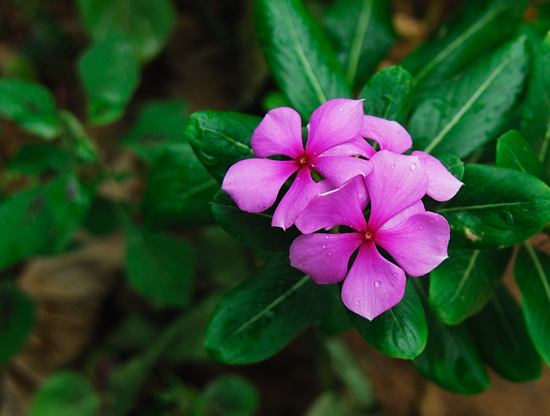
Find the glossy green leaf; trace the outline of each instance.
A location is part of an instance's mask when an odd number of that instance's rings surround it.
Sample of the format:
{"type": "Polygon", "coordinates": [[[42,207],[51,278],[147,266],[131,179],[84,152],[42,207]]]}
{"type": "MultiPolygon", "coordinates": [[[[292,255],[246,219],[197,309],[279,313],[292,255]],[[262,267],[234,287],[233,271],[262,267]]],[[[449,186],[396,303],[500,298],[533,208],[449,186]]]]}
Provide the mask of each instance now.
{"type": "Polygon", "coordinates": [[[393,66],[384,69],[373,75],[359,94],[358,98],[364,100],[363,103],[365,114],[397,121],[402,124],[406,121],[408,115],[411,108],[413,92],[413,82],[412,77],[409,72],[402,68],[397,66],[393,66]]]}
{"type": "Polygon", "coordinates": [[[521,291],[522,297],[522,306],[524,318],[531,338],[536,348],[545,361],[550,365],[550,314],[547,312],[550,311],[550,257],[546,254],[535,250],[527,241],[517,254],[514,272],[516,281],[521,291]]]}
{"type": "Polygon", "coordinates": [[[446,167],[448,171],[452,173],[456,178],[462,181],[464,176],[465,169],[465,165],[459,157],[455,155],[445,154],[447,155],[442,155],[438,156],[439,161],[446,167]]]}
{"type": "Polygon", "coordinates": [[[511,254],[511,249],[497,250],[463,249],[459,250],[449,250],[449,258],[431,272],[429,291],[429,304],[431,309],[439,319],[448,324],[456,324],[479,311],[485,305],[500,282],[511,254]]]}
{"type": "Polygon", "coordinates": [[[140,78],[140,68],[134,51],[128,40],[116,32],[107,36],[99,42],[94,44],[81,55],[78,65],[79,74],[88,98],[88,116],[91,124],[107,124],[115,121],[123,115],[126,107],[138,86],[140,78]]]}
{"type": "Polygon", "coordinates": [[[183,306],[190,300],[193,281],[193,271],[192,250],[191,246],[187,241],[164,234],[140,231],[128,223],[126,228],[127,236],[127,252],[126,256],[128,276],[132,285],[142,293],[159,304],[170,306],[183,306]]]}
{"type": "Polygon", "coordinates": [[[541,360],[529,336],[522,314],[521,308],[505,287],[501,285],[496,290],[493,296],[486,306],[480,312],[469,319],[468,324],[486,362],[499,374],[510,381],[521,382],[539,378],[541,374],[541,360]]]}
{"type": "Polygon", "coordinates": [[[455,197],[436,210],[447,219],[451,227],[451,245],[455,248],[498,248],[511,246],[527,239],[541,230],[550,220],[550,188],[540,180],[530,175],[511,169],[485,165],[467,164],[463,180],[464,184],[455,197]]]}
{"type": "Polygon", "coordinates": [[[253,416],[259,405],[259,394],[256,388],[251,383],[241,376],[226,374],[215,379],[206,386],[203,394],[204,404],[202,411],[205,416],[253,416]]]}
{"type": "Polygon", "coordinates": [[[60,130],[56,107],[53,96],[49,90],[43,86],[32,82],[10,79],[0,79],[0,115],[8,118],[20,125],[23,129],[47,139],[53,139],[59,134],[60,130]]]}
{"type": "Polygon", "coordinates": [[[220,190],[220,185],[211,175],[198,160],[191,147],[186,141],[167,151],[159,158],[150,171],[146,188],[142,203],[145,225],[152,228],[175,226],[189,226],[214,223],[214,219],[212,215],[211,203],[215,194],[220,190]]]}
{"type": "Polygon", "coordinates": [[[464,157],[496,137],[508,119],[522,91],[525,78],[528,71],[529,54],[525,37],[520,37],[513,42],[505,45],[494,53],[475,63],[459,75],[432,89],[429,95],[413,112],[408,129],[413,139],[415,148],[437,156],[446,153],[455,154],[464,157]]]}
{"type": "Polygon", "coordinates": [[[326,12],[324,23],[326,33],[333,46],[344,69],[349,84],[355,89],[360,88],[365,82],[368,76],[385,56],[395,39],[395,33],[392,25],[390,8],[388,0],[335,0],[326,12]]]}
{"type": "Polygon", "coordinates": [[[170,0],[157,0],[153,1],[145,0],[78,0],[78,4],[80,15],[91,35],[97,41],[101,41],[114,32],[121,31],[127,36],[140,60],[144,62],[148,61],[155,57],[163,47],[171,34],[176,18],[174,7],[170,0]]]}
{"type": "Polygon", "coordinates": [[[392,308],[370,321],[356,314],[349,312],[352,320],[358,331],[373,347],[387,355],[398,358],[412,359],[420,354],[425,347],[428,335],[428,330],[421,302],[415,290],[412,282],[408,281],[403,299],[392,308]]]}
{"type": "Polygon", "coordinates": [[[50,376],[41,387],[32,402],[30,407],[29,416],[99,416],[101,408],[101,400],[99,395],[90,382],[82,376],[76,373],[68,371],[60,371],[50,376]]]}
{"type": "Polygon", "coordinates": [[[243,159],[255,157],[250,142],[254,131],[260,122],[261,118],[235,112],[218,112],[207,110],[194,113],[189,117],[185,127],[185,133],[199,159],[212,175],[221,183],[228,169],[235,163],[243,159]]]}
{"type": "Polygon", "coordinates": [[[533,148],[517,130],[510,130],[499,138],[497,142],[496,164],[499,166],[518,170],[522,172],[530,174],[544,181],[545,177],[543,167],[533,148]]]}
{"type": "Polygon", "coordinates": [[[240,210],[236,204],[228,194],[221,189],[215,196],[212,205],[212,212],[217,223],[229,234],[238,240],[244,243],[263,250],[272,251],[283,251],[288,250],[292,242],[300,233],[296,227],[292,227],[286,231],[281,228],[272,226],[273,209],[264,212],[256,213],[250,213],[240,210]]]}
{"type": "Polygon", "coordinates": [[[350,89],[342,68],[331,45],[319,24],[311,15],[300,0],[255,0],[255,15],[259,41],[272,74],[279,87],[292,105],[301,115],[304,123],[308,120],[314,110],[327,100],[335,98],[347,98],[351,97],[350,89]]]}
{"type": "Polygon", "coordinates": [[[317,319],[326,313],[334,298],[334,287],[327,285],[317,285],[307,276],[289,265],[288,253],[282,253],[273,257],[250,278],[224,296],[215,311],[208,326],[205,341],[206,350],[215,358],[220,361],[233,364],[258,362],[275,354],[287,345],[317,319]]]}
{"type": "Polygon", "coordinates": [[[15,155],[9,162],[7,167],[25,174],[32,175],[37,175],[48,172],[65,170],[70,160],[70,153],[66,150],[54,145],[42,143],[31,143],[23,145],[15,155]]]}
{"type": "Polygon", "coordinates": [[[440,83],[456,74],[470,63],[492,51],[503,41],[513,36],[528,1],[524,0],[469,0],[464,3],[460,11],[440,27],[431,40],[422,44],[403,60],[403,66],[414,75],[417,93],[429,93],[431,89],[440,87],[440,83]]]}
{"type": "Polygon", "coordinates": [[[22,349],[30,335],[35,323],[36,314],[34,303],[7,279],[2,279],[0,282],[0,337],[3,340],[0,344],[0,368],[22,349]]]}
{"type": "Polygon", "coordinates": [[[158,158],[162,156],[167,148],[178,146],[185,142],[184,127],[187,119],[188,105],[186,101],[180,100],[152,102],[143,108],[136,126],[130,132],[123,141],[124,145],[129,147],[145,160],[150,163],[154,163],[158,158]]]}

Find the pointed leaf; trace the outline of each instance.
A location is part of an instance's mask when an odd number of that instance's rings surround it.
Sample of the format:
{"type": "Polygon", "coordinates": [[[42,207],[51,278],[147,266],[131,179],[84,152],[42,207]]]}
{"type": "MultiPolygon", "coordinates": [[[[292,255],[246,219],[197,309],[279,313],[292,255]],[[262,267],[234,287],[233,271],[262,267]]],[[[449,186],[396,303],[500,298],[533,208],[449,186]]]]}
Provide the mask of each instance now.
{"type": "Polygon", "coordinates": [[[499,138],[497,142],[496,165],[518,170],[522,172],[530,174],[544,181],[545,177],[543,167],[532,147],[518,131],[514,130],[510,130],[499,138]]]}

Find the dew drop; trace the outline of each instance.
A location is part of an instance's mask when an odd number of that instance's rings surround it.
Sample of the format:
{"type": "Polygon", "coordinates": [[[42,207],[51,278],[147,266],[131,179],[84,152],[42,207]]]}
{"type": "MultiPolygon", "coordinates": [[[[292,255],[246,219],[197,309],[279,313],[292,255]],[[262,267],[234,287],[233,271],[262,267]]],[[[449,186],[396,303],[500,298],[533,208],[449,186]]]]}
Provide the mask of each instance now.
{"type": "Polygon", "coordinates": [[[391,167],[394,168],[395,168],[395,164],[392,164],[391,167]]]}
{"type": "Polygon", "coordinates": [[[323,249],[326,249],[327,247],[326,243],[325,245],[324,243],[322,246],[323,249]]]}
{"type": "Polygon", "coordinates": [[[417,169],[416,168],[416,164],[414,163],[410,165],[410,169],[413,170],[417,169]]]}
{"type": "Polygon", "coordinates": [[[309,261],[310,259],[310,257],[308,257],[305,259],[309,261]]]}
{"type": "Polygon", "coordinates": [[[375,284],[376,287],[380,287],[381,283],[381,281],[376,281],[375,284]]]}
{"type": "Polygon", "coordinates": [[[423,226],[420,226],[419,229],[422,230],[423,228],[423,226]]]}
{"type": "Polygon", "coordinates": [[[328,252],[328,254],[327,252],[328,256],[332,256],[332,252],[328,252]]]}
{"type": "Polygon", "coordinates": [[[343,108],[340,108],[339,111],[342,112],[343,110],[343,108]]]}

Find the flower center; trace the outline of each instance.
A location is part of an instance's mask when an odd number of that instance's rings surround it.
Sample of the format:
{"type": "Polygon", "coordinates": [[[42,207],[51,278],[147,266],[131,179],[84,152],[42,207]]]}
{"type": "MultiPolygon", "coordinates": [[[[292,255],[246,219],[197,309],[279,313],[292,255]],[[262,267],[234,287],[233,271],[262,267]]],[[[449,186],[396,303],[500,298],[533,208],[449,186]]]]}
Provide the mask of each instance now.
{"type": "Polygon", "coordinates": [[[309,159],[306,154],[301,154],[296,160],[298,164],[300,167],[305,166],[309,166],[309,159]]]}
{"type": "Polygon", "coordinates": [[[375,234],[374,232],[369,230],[370,231],[366,231],[363,236],[365,241],[366,242],[370,242],[375,240],[375,234]]]}

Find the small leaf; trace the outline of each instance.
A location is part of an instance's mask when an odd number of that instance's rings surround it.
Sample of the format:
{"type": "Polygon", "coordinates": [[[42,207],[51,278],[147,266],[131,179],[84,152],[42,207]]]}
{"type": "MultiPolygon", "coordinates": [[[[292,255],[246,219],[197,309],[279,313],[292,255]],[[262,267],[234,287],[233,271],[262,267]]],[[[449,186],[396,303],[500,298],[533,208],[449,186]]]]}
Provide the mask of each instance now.
{"type": "Polygon", "coordinates": [[[257,410],[259,403],[259,395],[257,389],[249,382],[241,376],[228,374],[218,377],[207,385],[203,394],[204,404],[203,414],[206,416],[252,416],[257,410]]]}
{"type": "Polygon", "coordinates": [[[447,324],[456,324],[479,311],[489,300],[494,290],[499,284],[511,254],[511,249],[501,250],[480,250],[462,249],[462,250],[449,250],[449,258],[431,272],[429,291],[429,301],[430,307],[437,317],[447,324]]]}
{"type": "Polygon", "coordinates": [[[498,248],[511,246],[527,239],[541,230],[550,220],[550,189],[540,180],[530,175],[511,169],[485,165],[467,164],[463,180],[464,184],[454,198],[443,205],[436,211],[446,217],[451,227],[451,243],[454,248],[498,248]]]}
{"type": "Polygon", "coordinates": [[[387,0],[336,0],[325,13],[325,31],[334,48],[346,74],[348,82],[355,89],[360,88],[365,82],[368,76],[385,56],[395,39],[395,33],[392,25],[390,8],[387,0]]]}
{"type": "Polygon", "coordinates": [[[217,181],[221,183],[228,169],[237,162],[243,159],[255,157],[250,142],[254,131],[260,122],[261,118],[235,112],[218,112],[207,110],[194,113],[189,117],[185,127],[185,133],[199,159],[217,181]]]}
{"type": "Polygon", "coordinates": [[[287,345],[317,319],[327,312],[334,298],[333,286],[317,285],[308,277],[290,266],[287,252],[273,257],[249,279],[224,296],[215,311],[208,326],[205,341],[206,350],[219,361],[235,364],[258,362],[275,354],[287,345]]]}
{"type": "Polygon", "coordinates": [[[70,158],[70,153],[62,148],[50,144],[40,143],[30,143],[22,146],[12,159],[8,163],[8,169],[16,170],[24,174],[33,175],[37,175],[48,172],[64,170],[69,164],[70,158]]]}
{"type": "Polygon", "coordinates": [[[279,87],[288,99],[292,106],[300,113],[304,122],[308,120],[314,110],[326,101],[335,98],[347,98],[351,97],[350,89],[342,69],[334,51],[319,24],[304,6],[300,0],[255,0],[255,16],[259,40],[269,67],[279,87]]]}
{"type": "Polygon", "coordinates": [[[77,158],[81,161],[86,163],[95,162],[99,159],[98,149],[92,139],[87,134],[84,128],[78,119],[71,113],[61,109],[59,116],[62,128],[62,136],[64,141],[69,147],[77,158]]]}
{"type": "Polygon", "coordinates": [[[24,129],[30,132],[38,135],[45,139],[53,139],[59,134],[60,130],[56,107],[53,96],[48,89],[38,84],[26,81],[10,79],[0,79],[0,114],[12,120],[18,124],[24,129]]]}
{"type": "Polygon", "coordinates": [[[542,370],[540,358],[529,336],[520,307],[505,287],[501,285],[496,290],[490,301],[480,312],[469,319],[468,324],[471,329],[484,358],[495,371],[508,380],[516,382],[522,382],[539,378],[542,370]]]}
{"type": "Polygon", "coordinates": [[[510,130],[499,138],[497,142],[496,165],[504,167],[514,169],[530,174],[544,181],[545,177],[543,167],[532,147],[518,131],[514,130],[510,130]]]}
{"type": "Polygon", "coordinates": [[[387,355],[398,358],[412,359],[420,354],[425,347],[428,335],[426,321],[421,302],[413,286],[412,282],[408,280],[404,297],[397,305],[370,321],[356,314],[349,312],[352,320],[358,331],[373,347],[387,355]]]}
{"type": "Polygon", "coordinates": [[[402,124],[406,121],[408,115],[411,108],[413,92],[413,82],[412,77],[409,72],[402,68],[397,66],[393,66],[384,69],[373,75],[359,94],[358,98],[364,99],[363,106],[366,114],[391,120],[394,120],[402,124]]]}

